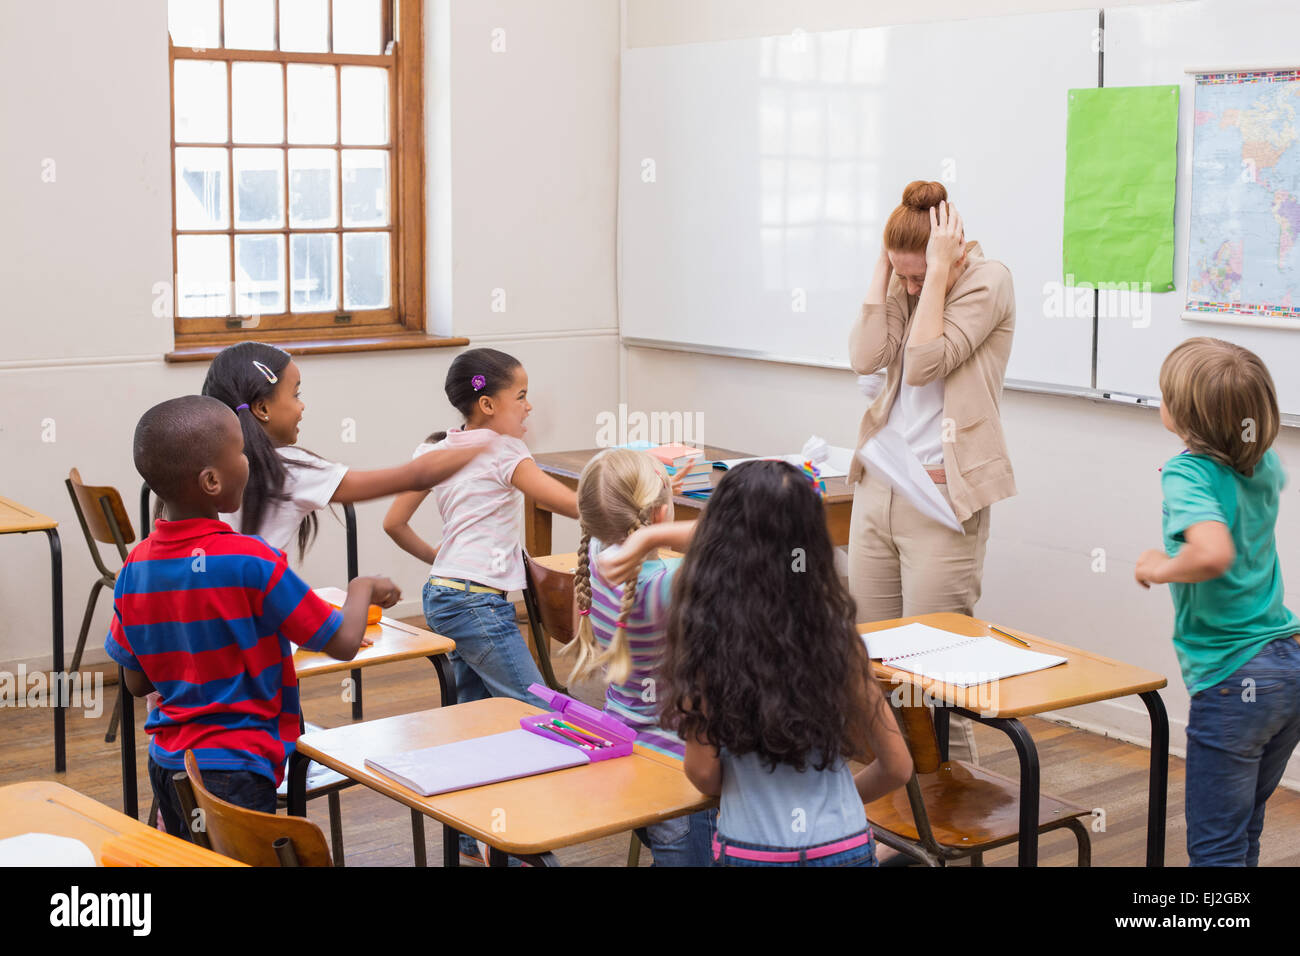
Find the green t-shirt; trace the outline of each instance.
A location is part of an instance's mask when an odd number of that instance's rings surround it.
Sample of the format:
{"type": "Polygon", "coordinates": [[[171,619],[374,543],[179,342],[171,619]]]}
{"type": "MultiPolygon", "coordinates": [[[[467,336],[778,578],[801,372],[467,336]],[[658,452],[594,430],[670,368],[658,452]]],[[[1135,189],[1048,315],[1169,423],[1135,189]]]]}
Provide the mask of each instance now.
{"type": "Polygon", "coordinates": [[[1170,585],[1175,611],[1174,643],[1185,683],[1192,695],[1225,679],[1259,652],[1268,643],[1300,632],[1300,621],[1283,603],[1283,582],[1275,542],[1275,529],[1280,493],[1287,477],[1275,450],[1268,450],[1249,478],[1205,456],[1185,452],[1169,460],[1162,469],[1163,531],[1166,553],[1175,556],[1185,541],[1183,534],[1188,527],[1204,521],[1220,522],[1228,528],[1237,554],[1231,568],[1221,577],[1197,583],[1174,583],[1170,585]]]}

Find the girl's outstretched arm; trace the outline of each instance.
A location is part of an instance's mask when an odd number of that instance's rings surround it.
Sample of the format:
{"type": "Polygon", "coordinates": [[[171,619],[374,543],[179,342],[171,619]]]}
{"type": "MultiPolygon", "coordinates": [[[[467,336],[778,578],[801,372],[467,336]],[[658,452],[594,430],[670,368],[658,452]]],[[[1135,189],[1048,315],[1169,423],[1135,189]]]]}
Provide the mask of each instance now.
{"type": "Polygon", "coordinates": [[[527,496],[532,498],[548,510],[576,520],[578,516],[576,491],[567,487],[556,479],[542,471],[532,458],[521,460],[513,472],[512,484],[527,496]]]}
{"type": "Polygon", "coordinates": [[[870,744],[875,756],[866,767],[853,776],[859,795],[865,805],[907,783],[913,771],[913,762],[906,742],[900,730],[891,705],[872,681],[866,696],[867,706],[873,710],[870,726],[870,744]]]}
{"type": "Polygon", "coordinates": [[[421,491],[404,492],[395,498],[383,521],[383,529],[401,549],[428,564],[432,564],[436,558],[439,547],[428,544],[409,525],[411,518],[430,492],[427,490],[421,491]]]}
{"type": "Polygon", "coordinates": [[[409,491],[427,490],[453,475],[484,450],[484,443],[469,446],[429,451],[405,464],[390,468],[364,471],[349,469],[330,500],[334,503],[351,503],[371,500],[409,491]]]}

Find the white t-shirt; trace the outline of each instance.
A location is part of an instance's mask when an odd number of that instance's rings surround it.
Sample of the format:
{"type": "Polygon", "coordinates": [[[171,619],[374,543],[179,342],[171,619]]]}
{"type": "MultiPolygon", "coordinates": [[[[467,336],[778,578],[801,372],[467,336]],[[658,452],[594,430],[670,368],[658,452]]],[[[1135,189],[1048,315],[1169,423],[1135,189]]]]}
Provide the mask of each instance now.
{"type": "Polygon", "coordinates": [[[913,386],[903,383],[900,387],[886,425],[901,434],[914,454],[923,466],[935,468],[943,465],[942,424],[944,397],[944,381],[941,376],[923,386],[913,386]]]}
{"type": "Polygon", "coordinates": [[[435,444],[423,443],[415,451],[413,458],[432,450],[488,443],[489,447],[447,480],[432,488],[443,522],[442,543],[431,569],[431,576],[467,580],[507,591],[523,589],[525,582],[521,543],[522,493],[510,483],[518,463],[532,457],[524,441],[483,428],[449,431],[446,439],[435,444]]]}
{"type": "MultiPolygon", "coordinates": [[[[288,552],[291,544],[296,539],[297,529],[304,517],[313,512],[327,507],[348,469],[346,465],[318,458],[294,446],[283,446],[277,450],[286,467],[286,477],[283,492],[290,497],[283,501],[268,501],[264,509],[260,527],[249,532],[257,534],[273,547],[288,552]]],[[[237,532],[241,531],[241,511],[230,515],[219,515],[220,519],[226,522],[237,532]]]]}

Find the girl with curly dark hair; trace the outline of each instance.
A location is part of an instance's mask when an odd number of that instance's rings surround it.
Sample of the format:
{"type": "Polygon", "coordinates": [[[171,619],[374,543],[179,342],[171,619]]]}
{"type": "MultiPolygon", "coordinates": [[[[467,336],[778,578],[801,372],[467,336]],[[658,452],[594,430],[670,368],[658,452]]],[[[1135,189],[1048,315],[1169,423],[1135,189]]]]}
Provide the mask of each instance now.
{"type": "Polygon", "coordinates": [[[855,626],[854,603],[836,573],[822,502],[807,478],[784,461],[756,461],[733,468],[719,484],[697,526],[673,592],[663,667],[663,722],[685,741],[685,773],[702,792],[722,798],[713,858],[723,865],[875,866],[874,841],[862,806],[902,785],[912,773],[911,757],[890,709],[873,676],[865,645],[855,626]],[[847,764],[851,758],[868,764],[854,775],[847,764]]]}

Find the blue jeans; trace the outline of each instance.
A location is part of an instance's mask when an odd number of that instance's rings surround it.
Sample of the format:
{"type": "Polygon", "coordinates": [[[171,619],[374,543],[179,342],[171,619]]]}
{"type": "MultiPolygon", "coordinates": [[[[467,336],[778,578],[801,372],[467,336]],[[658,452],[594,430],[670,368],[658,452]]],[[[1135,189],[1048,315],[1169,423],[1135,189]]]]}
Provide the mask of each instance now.
{"type": "Polygon", "coordinates": [[[423,604],[426,621],[432,630],[455,641],[456,649],[449,654],[457,687],[457,704],[492,697],[511,697],[548,710],[546,703],[526,690],[533,683],[545,683],[524,642],[517,623],[514,605],[503,596],[495,593],[473,593],[430,583],[424,584],[423,604]]]}
{"type": "Polygon", "coordinates": [[[716,808],[649,825],[636,831],[638,838],[650,847],[653,857],[653,865],[657,867],[707,867],[712,865],[711,842],[717,826],[718,811],[716,808]]]}
{"type": "MultiPolygon", "coordinates": [[[[873,835],[868,842],[857,847],[827,856],[802,862],[769,862],[741,859],[724,854],[714,862],[714,866],[737,867],[872,867],[878,866],[875,855],[875,843],[873,835]]],[[[747,843],[739,841],[725,841],[727,846],[762,851],[788,851],[792,848],[747,843]]]]}
{"type": "MultiPolygon", "coordinates": [[[[214,796],[246,809],[275,814],[277,808],[276,785],[267,777],[251,771],[203,770],[202,774],[203,786],[214,796]]],[[[184,839],[192,839],[172,778],[174,774],[183,771],[162,767],[150,757],[148,763],[149,776],[164,824],[169,834],[184,839]]]]}
{"type": "Polygon", "coordinates": [[[1187,847],[1190,866],[1257,866],[1266,801],[1275,789],[1300,738],[1300,643],[1290,637],[1270,642],[1257,655],[1221,683],[1198,692],[1191,699],[1187,737],[1186,798],[1187,847]]]}
{"type": "MultiPolygon", "coordinates": [[[[426,582],[423,591],[423,605],[426,622],[433,631],[455,641],[456,649],[449,654],[456,683],[458,704],[493,697],[511,697],[548,710],[548,704],[526,690],[533,683],[545,683],[523,640],[517,624],[514,605],[502,594],[470,592],[426,582]]],[[[478,853],[476,840],[461,833],[459,840],[460,850],[472,856],[478,853]]]]}

